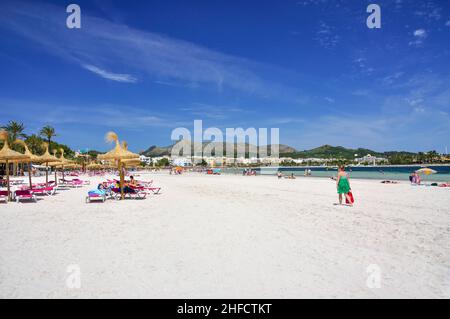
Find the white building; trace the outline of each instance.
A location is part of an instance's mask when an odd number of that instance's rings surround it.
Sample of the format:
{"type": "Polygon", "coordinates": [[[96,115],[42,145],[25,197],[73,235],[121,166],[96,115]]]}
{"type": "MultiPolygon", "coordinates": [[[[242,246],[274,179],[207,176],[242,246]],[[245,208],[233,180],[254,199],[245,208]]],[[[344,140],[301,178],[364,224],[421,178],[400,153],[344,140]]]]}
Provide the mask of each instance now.
{"type": "Polygon", "coordinates": [[[359,164],[370,164],[375,165],[378,163],[384,162],[387,161],[385,158],[380,158],[370,155],[372,154],[367,154],[367,155],[360,158],[356,158],[355,161],[359,164]]]}
{"type": "Polygon", "coordinates": [[[185,157],[177,157],[172,159],[171,164],[175,166],[179,166],[183,167],[192,166],[193,164],[191,158],[185,157]]]}

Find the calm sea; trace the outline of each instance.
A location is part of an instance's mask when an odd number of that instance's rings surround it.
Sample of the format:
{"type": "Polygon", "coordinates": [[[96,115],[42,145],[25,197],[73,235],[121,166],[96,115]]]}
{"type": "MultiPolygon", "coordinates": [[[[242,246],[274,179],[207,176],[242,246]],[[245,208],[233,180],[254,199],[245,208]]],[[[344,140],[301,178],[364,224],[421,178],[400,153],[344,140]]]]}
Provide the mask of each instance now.
{"type": "MultiPolygon", "coordinates": [[[[409,180],[409,175],[416,170],[424,167],[422,166],[400,166],[366,167],[357,166],[359,167],[347,167],[346,170],[349,174],[351,178],[362,179],[393,180],[409,180]]],[[[288,175],[293,174],[297,176],[303,176],[306,168],[304,167],[281,167],[279,168],[274,167],[270,168],[256,168],[257,174],[264,175],[275,175],[278,170],[283,172],[284,175],[288,175]]],[[[442,166],[426,166],[438,172],[428,176],[422,175],[422,180],[427,181],[450,182],[450,165],[442,166]]],[[[308,167],[311,171],[311,176],[316,177],[328,177],[335,176],[337,172],[337,169],[322,167],[308,167]]],[[[228,168],[223,171],[226,173],[242,174],[243,169],[238,169],[228,168]]]]}

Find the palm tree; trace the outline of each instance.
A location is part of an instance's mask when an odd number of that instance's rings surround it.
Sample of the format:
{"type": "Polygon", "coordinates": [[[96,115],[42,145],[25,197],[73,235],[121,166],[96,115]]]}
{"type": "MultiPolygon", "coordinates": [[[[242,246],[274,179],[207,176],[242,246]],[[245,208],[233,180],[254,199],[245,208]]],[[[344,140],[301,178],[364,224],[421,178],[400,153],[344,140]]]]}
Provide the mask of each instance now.
{"type": "Polygon", "coordinates": [[[28,146],[30,151],[34,154],[38,155],[42,155],[43,151],[42,145],[43,141],[40,137],[34,134],[30,135],[30,137],[29,135],[25,141],[28,146]]]}
{"type": "MultiPolygon", "coordinates": [[[[17,150],[21,147],[17,145],[13,145],[13,142],[18,138],[24,138],[27,136],[22,132],[26,129],[25,128],[23,124],[15,121],[9,121],[7,125],[3,128],[8,132],[8,141],[9,145],[11,145],[12,149],[17,150]]],[[[17,176],[18,166],[15,162],[13,165],[13,174],[17,176]]]]}
{"type": "Polygon", "coordinates": [[[51,139],[56,136],[55,129],[52,127],[47,125],[40,130],[39,135],[47,139],[49,146],[50,148],[51,143],[51,139]]]}
{"type": "Polygon", "coordinates": [[[23,124],[15,121],[9,121],[7,125],[3,127],[8,133],[9,144],[12,145],[12,142],[19,138],[26,138],[26,135],[22,132],[26,129],[25,128],[23,124]]]}

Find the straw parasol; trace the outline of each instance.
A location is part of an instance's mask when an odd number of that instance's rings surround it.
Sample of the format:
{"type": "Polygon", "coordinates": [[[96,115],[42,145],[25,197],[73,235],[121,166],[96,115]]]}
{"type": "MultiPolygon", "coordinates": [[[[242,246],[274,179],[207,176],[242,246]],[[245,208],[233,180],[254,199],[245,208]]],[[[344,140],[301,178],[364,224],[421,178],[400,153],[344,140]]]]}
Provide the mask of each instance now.
{"type": "Polygon", "coordinates": [[[122,164],[126,167],[135,167],[139,166],[141,162],[140,159],[123,159],[125,160],[121,160],[122,164]]]}
{"type": "Polygon", "coordinates": [[[29,156],[12,150],[9,148],[8,141],[8,133],[5,131],[0,131],[0,140],[4,140],[4,143],[3,147],[0,151],[0,160],[5,161],[6,165],[7,183],[8,199],[10,200],[11,198],[9,180],[9,164],[10,162],[19,161],[25,161],[29,159],[29,156]]]}
{"type": "Polygon", "coordinates": [[[28,169],[29,181],[30,189],[32,188],[32,184],[31,167],[31,163],[34,162],[39,162],[39,156],[32,154],[25,142],[25,141],[18,139],[17,138],[14,142],[14,144],[18,144],[24,147],[25,151],[25,153],[23,153],[29,157],[28,164],[28,169]]]}
{"type": "Polygon", "coordinates": [[[94,162],[89,164],[86,167],[86,169],[93,170],[102,168],[102,165],[94,162]]]}
{"type": "Polygon", "coordinates": [[[61,163],[62,175],[63,181],[65,177],[64,174],[64,168],[68,168],[73,166],[74,162],[74,161],[66,159],[64,156],[64,150],[65,149],[61,148],[59,150],[61,154],[61,155],[59,158],[59,159],[61,163]]]}
{"type": "Polygon", "coordinates": [[[48,166],[53,166],[57,165],[54,163],[60,163],[60,161],[57,157],[50,154],[49,151],[49,144],[46,142],[45,142],[41,145],[43,145],[45,149],[45,153],[41,156],[40,155],[38,159],[40,163],[45,163],[46,165],[46,186],[48,186],[48,166]]]}
{"type": "Polygon", "coordinates": [[[98,155],[98,160],[116,160],[118,164],[118,167],[120,178],[121,198],[124,199],[124,190],[123,188],[124,184],[124,170],[123,172],[125,166],[123,165],[122,160],[133,159],[139,158],[139,154],[134,153],[127,150],[127,146],[126,141],[121,148],[117,134],[113,132],[108,132],[105,137],[106,141],[110,143],[115,142],[115,147],[110,151],[105,154],[98,155]]]}

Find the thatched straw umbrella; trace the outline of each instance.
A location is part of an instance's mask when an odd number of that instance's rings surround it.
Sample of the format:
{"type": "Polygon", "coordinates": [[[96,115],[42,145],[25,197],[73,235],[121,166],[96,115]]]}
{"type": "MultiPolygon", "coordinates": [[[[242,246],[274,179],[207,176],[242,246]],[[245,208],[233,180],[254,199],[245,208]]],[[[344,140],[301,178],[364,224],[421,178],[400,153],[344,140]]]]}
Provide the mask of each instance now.
{"type": "Polygon", "coordinates": [[[10,188],[9,179],[9,166],[10,162],[18,161],[25,161],[29,160],[29,156],[12,150],[9,148],[8,141],[8,133],[5,131],[0,131],[0,140],[4,140],[4,144],[2,149],[0,151],[0,160],[5,162],[6,164],[7,186],[8,195],[8,199],[11,200],[10,188]]]}
{"type": "Polygon", "coordinates": [[[57,168],[63,168],[63,163],[61,159],[56,156],[57,152],[57,151],[55,148],[53,151],[53,156],[59,161],[51,162],[47,163],[48,166],[53,167],[54,167],[55,179],[55,185],[57,185],[58,184],[57,179],[57,168]]]}
{"type": "Polygon", "coordinates": [[[102,165],[94,162],[89,164],[86,167],[86,169],[93,170],[102,168],[102,165]]]}
{"type": "Polygon", "coordinates": [[[18,144],[24,147],[25,151],[25,155],[29,156],[29,161],[27,162],[28,166],[28,170],[29,180],[30,190],[32,187],[32,180],[31,167],[33,162],[39,162],[39,156],[32,154],[25,142],[22,140],[18,139],[14,141],[14,144],[18,144]]]}
{"type": "Polygon", "coordinates": [[[64,156],[64,150],[65,149],[61,148],[59,150],[61,154],[61,155],[59,158],[61,164],[60,166],[62,171],[62,175],[63,181],[65,178],[64,173],[64,169],[67,168],[71,167],[74,162],[74,161],[66,159],[64,156]]]}
{"type": "Polygon", "coordinates": [[[48,186],[48,168],[49,166],[53,166],[56,164],[54,163],[59,163],[60,161],[57,157],[50,154],[49,151],[49,144],[45,142],[44,141],[43,145],[45,148],[45,153],[41,156],[39,156],[39,161],[46,164],[46,186],[48,186]],[[48,165],[51,163],[52,163],[52,165],[48,165]]]}
{"type": "Polygon", "coordinates": [[[123,159],[125,160],[121,160],[122,164],[127,168],[132,167],[137,167],[139,166],[141,162],[140,159],[123,159]]]}
{"type": "Polygon", "coordinates": [[[113,132],[108,132],[106,135],[106,141],[110,143],[115,141],[115,148],[105,154],[98,155],[98,160],[115,160],[117,161],[120,179],[121,197],[124,200],[124,174],[123,170],[124,166],[122,164],[121,160],[132,159],[140,158],[138,154],[126,150],[127,146],[125,142],[125,148],[120,145],[117,134],[113,132]]]}

